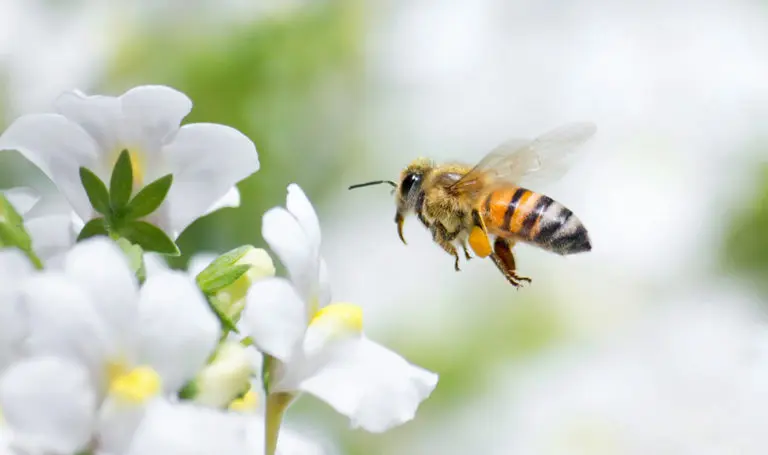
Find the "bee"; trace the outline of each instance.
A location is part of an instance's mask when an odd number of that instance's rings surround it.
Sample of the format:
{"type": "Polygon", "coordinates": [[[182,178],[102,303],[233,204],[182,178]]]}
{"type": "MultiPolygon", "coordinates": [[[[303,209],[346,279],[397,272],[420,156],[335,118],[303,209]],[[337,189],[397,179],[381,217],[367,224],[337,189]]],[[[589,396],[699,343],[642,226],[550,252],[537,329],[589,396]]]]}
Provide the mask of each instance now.
{"type": "Polygon", "coordinates": [[[591,244],[587,230],[573,212],[560,203],[545,195],[521,186],[536,181],[542,182],[556,180],[567,171],[570,157],[574,156],[579,147],[596,133],[596,126],[590,123],[573,123],[558,127],[531,140],[511,139],[498,146],[485,155],[474,167],[460,163],[437,164],[427,158],[417,158],[402,171],[398,182],[382,180],[352,185],[349,189],[381,184],[390,184],[395,194],[396,210],[395,221],[399,237],[404,244],[403,226],[406,216],[413,212],[430,232],[435,243],[454,258],[454,269],[459,272],[459,255],[456,245],[461,246],[466,260],[472,259],[467,244],[481,258],[490,257],[505,278],[515,287],[531,282],[531,278],[518,275],[513,248],[519,241],[562,256],[591,251],[591,244]]]}

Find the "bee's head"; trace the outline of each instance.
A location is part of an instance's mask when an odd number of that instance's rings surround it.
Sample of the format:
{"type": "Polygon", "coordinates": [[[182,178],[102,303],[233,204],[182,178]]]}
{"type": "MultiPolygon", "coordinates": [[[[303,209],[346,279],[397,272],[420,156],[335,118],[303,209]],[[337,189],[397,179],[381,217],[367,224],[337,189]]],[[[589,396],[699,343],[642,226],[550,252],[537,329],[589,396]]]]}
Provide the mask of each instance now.
{"type": "Polygon", "coordinates": [[[395,219],[398,229],[398,233],[402,241],[405,243],[402,232],[403,221],[406,215],[411,211],[415,209],[422,191],[422,184],[426,174],[430,172],[434,165],[431,161],[423,158],[419,158],[410,163],[401,173],[399,183],[387,180],[374,181],[353,185],[348,188],[351,189],[380,184],[388,184],[392,186],[395,196],[397,209],[395,219]]]}
{"type": "Polygon", "coordinates": [[[401,173],[399,183],[395,191],[395,195],[398,215],[404,216],[410,211],[415,209],[418,201],[419,195],[421,193],[423,180],[428,172],[433,168],[433,164],[427,159],[419,158],[410,163],[401,173]]]}

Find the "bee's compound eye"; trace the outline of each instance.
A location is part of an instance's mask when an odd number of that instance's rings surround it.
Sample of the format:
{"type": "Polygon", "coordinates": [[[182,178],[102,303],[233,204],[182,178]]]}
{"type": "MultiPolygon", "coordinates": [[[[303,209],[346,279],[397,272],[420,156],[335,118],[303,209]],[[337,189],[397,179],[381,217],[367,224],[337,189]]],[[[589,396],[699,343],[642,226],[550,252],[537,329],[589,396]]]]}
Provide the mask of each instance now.
{"type": "Polygon", "coordinates": [[[421,180],[422,176],[418,174],[409,174],[403,180],[401,188],[401,192],[403,196],[407,196],[410,191],[414,186],[419,184],[421,180]]]}

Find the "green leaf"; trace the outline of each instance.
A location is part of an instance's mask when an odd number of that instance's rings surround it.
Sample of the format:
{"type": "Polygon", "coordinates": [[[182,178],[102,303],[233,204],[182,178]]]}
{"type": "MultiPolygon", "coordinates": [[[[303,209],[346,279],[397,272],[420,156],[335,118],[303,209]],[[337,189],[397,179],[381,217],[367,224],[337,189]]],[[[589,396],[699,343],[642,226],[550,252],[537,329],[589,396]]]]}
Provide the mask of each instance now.
{"type": "Polygon", "coordinates": [[[225,268],[217,268],[214,273],[208,274],[206,280],[201,280],[198,275],[197,284],[203,292],[207,294],[213,294],[222,289],[232,284],[249,270],[251,266],[247,264],[242,264],[240,265],[232,266],[225,268]]]}
{"type": "Polygon", "coordinates": [[[91,171],[84,167],[80,167],[79,172],[81,181],[91,204],[96,211],[104,215],[110,215],[110,210],[109,193],[104,183],[91,171]]]}
{"type": "Polygon", "coordinates": [[[123,150],[118,159],[112,172],[109,191],[112,208],[118,210],[124,207],[128,202],[132,192],[133,180],[133,175],[131,159],[128,150],[123,150]]]}
{"type": "Polygon", "coordinates": [[[155,211],[162,203],[165,199],[172,184],[173,178],[172,174],[168,174],[158,179],[144,187],[131,201],[126,208],[125,217],[128,219],[136,219],[144,217],[155,211]]]}
{"type": "Polygon", "coordinates": [[[126,239],[121,237],[116,242],[127,257],[132,271],[137,277],[138,281],[141,283],[145,282],[146,273],[142,247],[138,245],[133,244],[126,239]]]}
{"type": "Polygon", "coordinates": [[[133,243],[140,245],[146,251],[156,252],[167,255],[176,256],[180,254],[178,247],[161,229],[149,223],[142,221],[129,221],[119,228],[118,233],[133,243]]]}
{"type": "Polygon", "coordinates": [[[86,223],[77,238],[78,242],[94,236],[102,235],[107,236],[108,232],[106,227],[105,218],[95,218],[86,223]]]}

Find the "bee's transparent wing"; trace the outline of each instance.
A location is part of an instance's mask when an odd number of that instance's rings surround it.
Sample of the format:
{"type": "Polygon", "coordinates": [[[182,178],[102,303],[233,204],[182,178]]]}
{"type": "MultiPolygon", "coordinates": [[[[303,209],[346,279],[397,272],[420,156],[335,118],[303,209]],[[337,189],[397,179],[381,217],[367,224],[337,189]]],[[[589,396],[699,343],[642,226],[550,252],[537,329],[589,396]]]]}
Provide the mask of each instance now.
{"type": "Polygon", "coordinates": [[[556,128],[532,140],[511,139],[503,143],[492,150],[473,168],[451,187],[454,191],[464,193],[478,192],[488,185],[505,183],[516,184],[535,181],[539,183],[551,182],[561,177],[568,169],[579,147],[595,134],[597,128],[591,123],[571,123],[556,128]]]}

